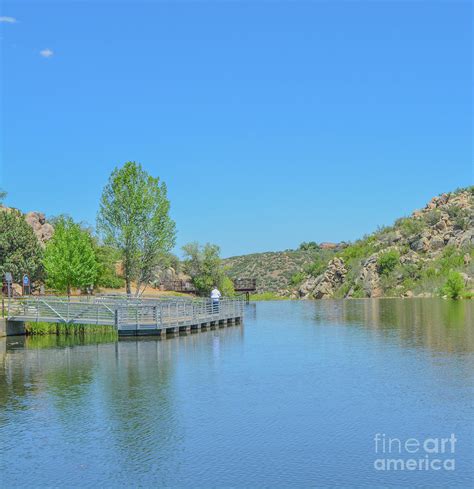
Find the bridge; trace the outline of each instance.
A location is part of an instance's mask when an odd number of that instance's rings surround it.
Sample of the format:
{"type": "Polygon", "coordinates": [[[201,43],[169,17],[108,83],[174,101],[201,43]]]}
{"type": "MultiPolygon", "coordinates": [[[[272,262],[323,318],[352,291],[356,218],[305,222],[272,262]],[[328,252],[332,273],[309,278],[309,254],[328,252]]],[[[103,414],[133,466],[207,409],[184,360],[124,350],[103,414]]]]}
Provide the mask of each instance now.
{"type": "MultiPolygon", "coordinates": [[[[168,291],[172,291],[184,293],[195,293],[196,289],[194,285],[191,281],[187,280],[166,280],[161,282],[159,286],[162,290],[168,291]]],[[[256,278],[241,278],[239,279],[234,279],[233,282],[235,292],[240,293],[245,293],[247,297],[247,300],[249,300],[249,294],[256,291],[256,278]]]]}
{"type": "Polygon", "coordinates": [[[243,318],[244,302],[240,299],[222,299],[215,305],[210,299],[172,298],[133,298],[125,296],[92,296],[72,297],[42,296],[26,297],[9,299],[6,305],[5,315],[8,322],[36,322],[114,326],[120,336],[158,335],[162,336],[170,333],[187,332],[241,322],[243,318]]]}

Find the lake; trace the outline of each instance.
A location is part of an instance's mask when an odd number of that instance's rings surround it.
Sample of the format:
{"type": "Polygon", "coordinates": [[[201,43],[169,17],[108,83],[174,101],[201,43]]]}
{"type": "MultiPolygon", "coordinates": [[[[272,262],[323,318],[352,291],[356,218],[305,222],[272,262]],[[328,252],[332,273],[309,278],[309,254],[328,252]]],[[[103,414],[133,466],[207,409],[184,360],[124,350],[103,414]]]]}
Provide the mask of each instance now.
{"type": "Polygon", "coordinates": [[[246,305],[244,325],[161,340],[147,338],[118,340],[112,335],[87,335],[83,337],[11,337],[0,342],[0,486],[5,487],[311,487],[467,487],[473,485],[474,429],[474,301],[451,302],[439,299],[385,299],[373,300],[259,302],[246,305]]]}

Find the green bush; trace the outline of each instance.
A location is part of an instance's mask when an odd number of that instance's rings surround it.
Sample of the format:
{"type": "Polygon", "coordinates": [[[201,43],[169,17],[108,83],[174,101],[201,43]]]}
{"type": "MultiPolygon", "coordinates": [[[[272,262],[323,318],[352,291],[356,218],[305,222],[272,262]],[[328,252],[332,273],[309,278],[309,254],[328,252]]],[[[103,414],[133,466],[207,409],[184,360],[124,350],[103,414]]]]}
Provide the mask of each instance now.
{"type": "Polygon", "coordinates": [[[334,256],[334,252],[330,250],[322,250],[317,253],[313,262],[309,265],[304,268],[304,272],[314,277],[318,276],[324,272],[330,260],[334,256]]]}
{"type": "Polygon", "coordinates": [[[455,246],[445,246],[441,258],[437,260],[437,264],[439,264],[442,273],[445,274],[451,270],[458,268],[463,267],[464,263],[464,259],[463,252],[458,250],[455,246]]]}
{"type": "Polygon", "coordinates": [[[466,230],[469,228],[470,219],[468,215],[463,215],[461,214],[454,219],[454,227],[455,229],[466,230]]]}
{"type": "Polygon", "coordinates": [[[353,261],[365,259],[369,257],[375,250],[372,239],[365,239],[350,245],[341,252],[340,256],[344,261],[346,263],[353,261]]]}
{"type": "Polygon", "coordinates": [[[431,267],[426,268],[424,272],[424,275],[428,278],[432,278],[436,277],[438,273],[435,267],[429,266],[431,267]]]}
{"type": "Polygon", "coordinates": [[[379,274],[387,275],[394,270],[397,265],[399,264],[400,260],[400,256],[398,250],[390,250],[380,255],[377,260],[377,267],[379,274]]]}
{"type": "Polygon", "coordinates": [[[419,234],[425,227],[425,223],[424,220],[412,218],[399,218],[395,223],[395,227],[399,229],[403,236],[406,237],[419,234]]]}
{"type": "Polygon", "coordinates": [[[367,297],[367,295],[362,287],[358,284],[357,283],[354,287],[353,291],[352,298],[363,298],[367,297]]]}
{"type": "Polygon", "coordinates": [[[353,285],[353,283],[348,281],[345,281],[336,291],[334,294],[334,298],[339,299],[345,298],[348,292],[349,292],[353,285]]]}
{"type": "Polygon", "coordinates": [[[120,259],[120,252],[112,247],[106,246],[101,246],[94,242],[96,256],[98,264],[98,273],[95,285],[99,287],[110,288],[120,288],[125,286],[125,280],[116,273],[116,264],[120,259]]]}
{"type": "Polygon", "coordinates": [[[298,286],[304,281],[306,277],[305,273],[301,272],[297,272],[291,277],[290,282],[291,285],[296,287],[297,286],[298,286]]]}
{"type": "Polygon", "coordinates": [[[233,282],[228,276],[224,275],[220,277],[220,282],[219,280],[218,286],[221,292],[224,297],[231,297],[235,296],[235,292],[233,282]]]}
{"type": "Polygon", "coordinates": [[[400,272],[403,278],[406,279],[412,279],[416,280],[420,278],[420,266],[416,264],[412,263],[404,263],[406,264],[400,266],[400,272]]]}
{"type": "Polygon", "coordinates": [[[456,205],[450,205],[446,210],[446,211],[451,219],[453,219],[463,214],[463,210],[460,206],[456,205]]]}
{"type": "Polygon", "coordinates": [[[447,281],[442,289],[442,294],[448,296],[449,298],[456,299],[460,298],[464,292],[465,289],[464,280],[460,273],[455,271],[450,271],[448,275],[447,281]]]}
{"type": "Polygon", "coordinates": [[[423,218],[428,225],[432,226],[439,222],[441,216],[441,212],[437,209],[432,209],[424,214],[423,218]]]}

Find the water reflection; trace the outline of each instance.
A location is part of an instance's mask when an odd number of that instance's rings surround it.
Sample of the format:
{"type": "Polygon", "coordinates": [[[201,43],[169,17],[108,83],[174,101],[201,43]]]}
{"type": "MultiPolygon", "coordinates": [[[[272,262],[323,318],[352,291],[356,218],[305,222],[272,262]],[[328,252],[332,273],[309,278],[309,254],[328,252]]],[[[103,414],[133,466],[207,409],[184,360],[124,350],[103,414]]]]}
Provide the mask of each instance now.
{"type": "Polygon", "coordinates": [[[406,344],[412,346],[419,346],[442,352],[474,352],[474,301],[453,301],[438,299],[355,299],[353,300],[327,301],[319,301],[314,304],[313,318],[318,324],[351,325],[360,326],[376,330],[382,334],[391,335],[395,334],[406,344]]]}

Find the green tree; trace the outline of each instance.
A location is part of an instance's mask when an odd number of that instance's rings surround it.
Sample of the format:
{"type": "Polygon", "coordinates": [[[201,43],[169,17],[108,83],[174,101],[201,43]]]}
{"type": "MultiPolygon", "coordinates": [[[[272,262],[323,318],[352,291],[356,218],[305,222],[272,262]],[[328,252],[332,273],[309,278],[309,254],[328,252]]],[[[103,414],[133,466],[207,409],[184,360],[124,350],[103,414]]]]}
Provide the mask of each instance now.
{"type": "Polygon", "coordinates": [[[91,235],[69,217],[61,216],[55,220],[55,230],[53,236],[48,242],[45,249],[43,262],[46,273],[46,283],[56,290],[70,294],[73,287],[83,289],[96,283],[99,268],[91,235]]]}
{"type": "Polygon", "coordinates": [[[454,271],[450,271],[446,282],[442,290],[443,295],[447,295],[449,298],[456,299],[460,298],[465,289],[464,279],[459,272],[454,271]]]}
{"type": "Polygon", "coordinates": [[[6,198],[7,194],[7,192],[6,192],[1,189],[0,190],[0,205],[2,205],[5,198],[6,198]]]}
{"type": "Polygon", "coordinates": [[[299,246],[299,250],[304,251],[316,250],[320,249],[320,247],[316,242],[312,241],[308,242],[302,242],[299,246]]]}
{"type": "Polygon", "coordinates": [[[220,256],[220,249],[218,245],[208,243],[201,247],[196,241],[183,246],[184,260],[183,266],[184,272],[191,276],[192,281],[199,295],[207,296],[216,284],[224,295],[233,295],[234,291],[232,281],[226,276],[220,256]]]}
{"type": "Polygon", "coordinates": [[[0,274],[2,275],[6,272],[11,272],[15,282],[20,282],[24,273],[28,273],[32,284],[41,280],[43,275],[42,256],[42,249],[31,227],[25,220],[23,215],[17,211],[0,211],[0,274]]]}
{"type": "Polygon", "coordinates": [[[123,267],[127,293],[131,295],[131,287],[132,281],[136,281],[136,294],[152,280],[154,271],[162,260],[163,255],[168,253],[175,244],[175,224],[169,216],[170,203],[167,197],[167,189],[165,184],[142,169],[141,165],[134,162],[128,162],[121,168],[116,168],[112,173],[107,184],[103,190],[97,222],[98,229],[104,238],[105,243],[120,250],[123,267]]]}

